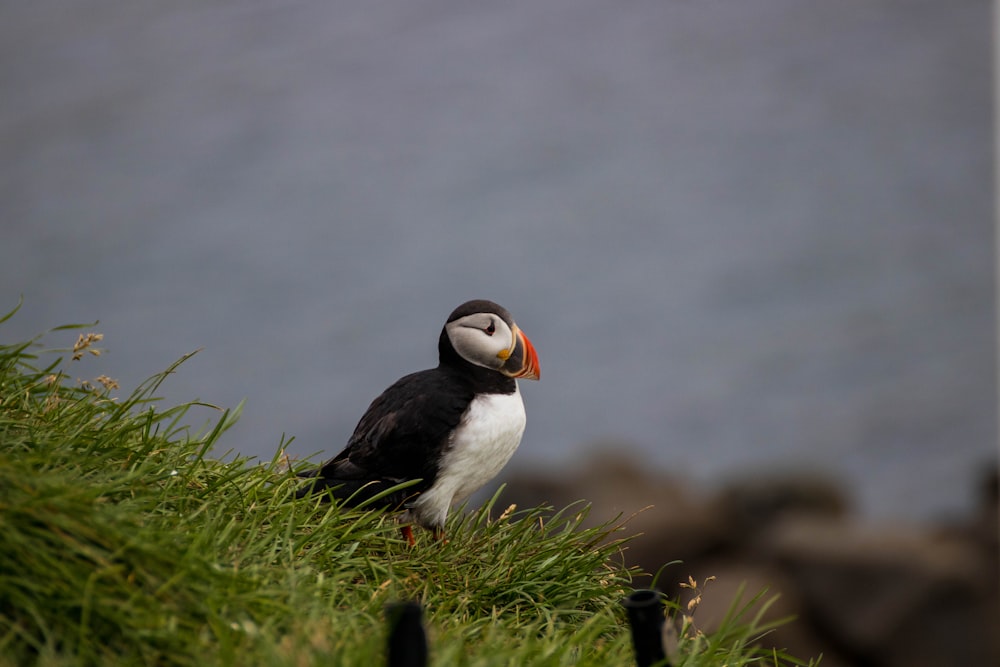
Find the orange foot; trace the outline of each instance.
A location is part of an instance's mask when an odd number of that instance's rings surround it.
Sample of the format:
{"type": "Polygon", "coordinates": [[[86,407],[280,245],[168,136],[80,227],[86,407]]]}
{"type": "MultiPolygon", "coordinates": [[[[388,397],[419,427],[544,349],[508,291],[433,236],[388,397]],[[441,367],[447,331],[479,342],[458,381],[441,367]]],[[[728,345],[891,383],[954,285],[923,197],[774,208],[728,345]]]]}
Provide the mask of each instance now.
{"type": "MultiPolygon", "coordinates": [[[[402,535],[409,547],[416,547],[416,542],[411,525],[407,524],[400,527],[402,535]]],[[[450,542],[445,537],[443,528],[436,527],[432,529],[433,538],[443,544],[447,544],[450,542]]]]}

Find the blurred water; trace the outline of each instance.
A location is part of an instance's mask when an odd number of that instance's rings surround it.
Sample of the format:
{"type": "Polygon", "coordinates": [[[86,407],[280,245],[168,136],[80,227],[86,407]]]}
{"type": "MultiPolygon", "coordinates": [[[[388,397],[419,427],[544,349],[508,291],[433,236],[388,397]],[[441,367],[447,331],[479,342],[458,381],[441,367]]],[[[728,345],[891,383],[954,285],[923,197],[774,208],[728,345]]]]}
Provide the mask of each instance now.
{"type": "Polygon", "coordinates": [[[230,407],[246,396],[246,413],[224,444],[240,451],[270,458],[283,434],[294,435],[293,455],[338,451],[371,398],[403,373],[434,365],[436,336],[449,310],[468,298],[492,298],[509,307],[539,349],[544,380],[523,386],[530,424],[514,466],[558,471],[599,441],[612,441],[663,469],[709,484],[726,476],[797,467],[825,470],[848,481],[864,512],[914,519],[958,510],[970,503],[976,469],[996,459],[989,3],[983,0],[804,4],[790,0],[742,2],[517,2],[479,6],[458,2],[132,2],[35,2],[0,7],[0,304],[4,311],[25,295],[23,311],[0,331],[8,342],[66,322],[99,320],[108,356],[80,363],[79,377],[108,373],[130,388],[189,350],[205,348],[164,386],[171,403],[196,397],[230,407]]]}

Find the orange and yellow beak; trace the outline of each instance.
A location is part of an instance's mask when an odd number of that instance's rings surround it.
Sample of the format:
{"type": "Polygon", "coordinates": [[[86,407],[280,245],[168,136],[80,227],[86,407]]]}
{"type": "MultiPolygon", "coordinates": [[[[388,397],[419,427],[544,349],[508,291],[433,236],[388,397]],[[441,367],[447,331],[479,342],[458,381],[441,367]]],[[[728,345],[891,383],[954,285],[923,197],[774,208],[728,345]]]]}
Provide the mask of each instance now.
{"type": "Polygon", "coordinates": [[[526,335],[514,324],[512,328],[513,336],[513,342],[511,347],[497,355],[505,361],[500,370],[505,374],[511,377],[522,379],[538,380],[540,376],[538,357],[533,345],[526,335]]]}

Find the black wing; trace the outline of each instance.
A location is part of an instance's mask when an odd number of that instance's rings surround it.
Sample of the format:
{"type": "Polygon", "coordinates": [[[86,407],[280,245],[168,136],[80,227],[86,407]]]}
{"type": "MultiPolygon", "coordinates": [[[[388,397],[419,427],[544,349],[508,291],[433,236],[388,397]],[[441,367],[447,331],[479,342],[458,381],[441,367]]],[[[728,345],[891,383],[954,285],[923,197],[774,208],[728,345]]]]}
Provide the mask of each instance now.
{"type": "Polygon", "coordinates": [[[399,506],[408,498],[429,488],[436,478],[438,465],[451,432],[459,423],[475,393],[447,373],[435,368],[403,377],[387,389],[372,402],[356,427],[345,449],[318,469],[314,483],[299,493],[304,496],[311,490],[331,489],[334,496],[345,500],[353,496],[352,505],[364,501],[392,486],[406,481],[421,479],[419,483],[381,500],[378,505],[399,506]]]}

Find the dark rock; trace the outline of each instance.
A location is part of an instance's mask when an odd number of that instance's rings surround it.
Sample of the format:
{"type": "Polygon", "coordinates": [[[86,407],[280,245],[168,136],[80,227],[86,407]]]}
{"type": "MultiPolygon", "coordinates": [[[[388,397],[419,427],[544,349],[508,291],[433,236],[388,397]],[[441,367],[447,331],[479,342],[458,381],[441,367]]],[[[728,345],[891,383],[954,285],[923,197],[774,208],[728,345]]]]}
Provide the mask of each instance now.
{"type": "Polygon", "coordinates": [[[735,482],[713,496],[699,493],[682,480],[657,475],[617,453],[595,457],[581,467],[553,477],[516,475],[509,482],[507,495],[522,507],[548,503],[558,508],[583,498],[592,503],[591,524],[629,516],[625,534],[636,535],[624,555],[626,563],[655,574],[664,564],[682,560],[663,569],[654,584],[671,597],[686,600],[690,591],[678,585],[692,576],[700,583],[714,575],[694,616],[700,628],[710,630],[722,617],[741,585],[745,585],[745,600],[767,587],[766,599],[781,595],[764,613],[765,620],[794,614],[799,619],[766,636],[762,645],[787,649],[790,654],[807,659],[822,654],[825,667],[922,667],[1000,665],[1000,582],[998,578],[998,484],[995,470],[983,481],[980,507],[975,513],[938,526],[870,525],[849,514],[849,502],[837,483],[817,475],[792,473],[735,482]]]}
{"type": "Polygon", "coordinates": [[[845,515],[848,509],[848,502],[841,488],[827,477],[814,474],[790,474],[778,476],[759,477],[730,483],[715,498],[735,542],[742,543],[752,539],[774,522],[788,516],[837,517],[845,515]]]}
{"type": "Polygon", "coordinates": [[[984,605],[989,598],[984,585],[996,579],[981,552],[965,542],[939,540],[923,532],[906,528],[869,527],[843,520],[790,519],[775,527],[762,543],[770,545],[772,560],[791,578],[805,602],[807,617],[836,646],[862,664],[923,666],[997,664],[983,640],[989,635],[984,605]]]}
{"type": "Polygon", "coordinates": [[[683,481],[655,475],[639,466],[634,459],[607,453],[594,456],[578,469],[565,471],[557,478],[524,473],[515,474],[508,480],[505,498],[523,508],[547,504],[559,508],[584,498],[592,505],[587,525],[595,525],[620,518],[627,521],[626,534],[636,536],[627,544],[626,559],[629,564],[641,567],[645,572],[654,573],[668,561],[679,560],[687,561],[718,551],[728,539],[725,521],[717,507],[696,495],[683,481]]]}
{"type": "MultiPolygon", "coordinates": [[[[794,582],[784,573],[774,566],[723,559],[698,565],[698,569],[689,573],[704,589],[700,603],[694,611],[693,616],[696,627],[707,633],[715,631],[736,600],[745,605],[758,593],[763,593],[751,616],[760,612],[760,623],[767,623],[794,617],[794,622],[782,624],[764,637],[760,645],[781,650],[792,656],[802,658],[823,656],[822,667],[856,667],[855,663],[836,652],[822,635],[818,634],[810,624],[801,620],[807,612],[806,603],[794,582]],[[715,578],[705,585],[708,577],[715,578]]],[[[689,591],[681,588],[678,598],[683,606],[691,597],[689,591]]],[[[675,568],[676,572],[688,572],[686,568],[675,568]]]]}

